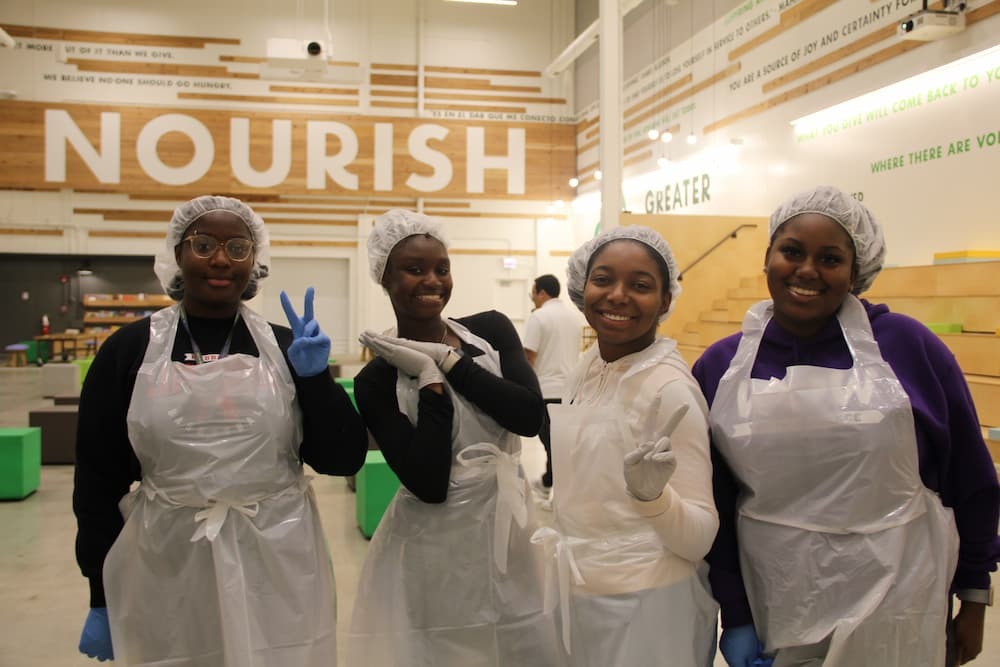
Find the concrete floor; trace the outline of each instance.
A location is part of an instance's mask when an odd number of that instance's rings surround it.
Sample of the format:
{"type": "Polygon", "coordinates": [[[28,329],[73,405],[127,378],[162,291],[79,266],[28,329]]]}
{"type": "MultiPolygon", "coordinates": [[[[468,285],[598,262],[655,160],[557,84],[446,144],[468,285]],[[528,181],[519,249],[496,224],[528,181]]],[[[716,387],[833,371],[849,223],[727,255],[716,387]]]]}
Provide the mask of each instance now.
{"type": "MultiPolygon", "coordinates": [[[[77,644],[88,603],[88,586],[77,567],[74,556],[75,521],[71,507],[73,466],[43,466],[40,490],[22,501],[0,501],[0,667],[81,667],[97,664],[77,652],[77,644]]],[[[315,475],[313,483],[319,502],[326,536],[331,549],[337,586],[340,631],[348,627],[359,573],[368,545],[355,524],[354,497],[343,479],[315,475]]],[[[0,426],[22,427],[28,425],[28,411],[34,407],[52,404],[41,396],[38,368],[0,368],[0,426]]],[[[986,649],[973,665],[1000,665],[1000,606],[987,610],[986,649]]],[[[522,460],[530,479],[540,475],[545,459],[537,439],[525,439],[522,460]]],[[[725,667],[720,654],[715,665],[725,667]]],[[[551,515],[539,511],[541,521],[551,515]]],[[[358,370],[345,368],[344,376],[358,370]]]]}

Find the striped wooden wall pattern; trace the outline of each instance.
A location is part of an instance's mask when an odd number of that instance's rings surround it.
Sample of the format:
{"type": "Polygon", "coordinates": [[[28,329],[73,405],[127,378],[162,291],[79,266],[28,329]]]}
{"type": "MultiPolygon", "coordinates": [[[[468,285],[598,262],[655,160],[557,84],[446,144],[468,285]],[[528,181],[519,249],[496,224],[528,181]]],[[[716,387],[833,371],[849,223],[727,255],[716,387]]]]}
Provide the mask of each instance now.
{"type": "MultiPolygon", "coordinates": [[[[440,66],[425,66],[423,71],[424,107],[426,111],[489,113],[495,114],[549,112],[553,106],[561,107],[559,115],[569,114],[567,99],[544,96],[541,71],[440,66]]],[[[262,77],[258,71],[247,71],[239,66],[265,65],[267,58],[262,55],[207,54],[206,58],[216,58],[221,65],[165,62],[151,58],[123,60],[113,55],[99,58],[67,58],[65,63],[77,71],[101,74],[194,77],[259,81],[262,77]]],[[[139,33],[65,29],[37,26],[4,24],[6,31],[15,38],[116,45],[199,49],[227,46],[241,46],[241,40],[232,38],[155,35],[139,33]]],[[[331,88],[329,84],[304,82],[294,86],[270,85],[264,94],[176,91],[177,99],[254,104],[317,105],[356,109],[362,104],[359,88],[331,88]]],[[[394,63],[373,63],[368,67],[367,84],[370,89],[370,106],[373,113],[417,110],[419,73],[417,65],[394,63]]],[[[361,70],[363,65],[357,62],[328,59],[328,65],[361,70]]]]}
{"type": "MultiPolygon", "coordinates": [[[[13,101],[0,101],[0,188],[33,189],[70,188],[106,192],[176,196],[177,191],[268,195],[313,194],[445,197],[553,200],[570,198],[572,192],[566,183],[575,171],[574,127],[568,124],[495,122],[294,113],[242,112],[228,110],[63,104],[13,101]],[[137,135],[149,121],[171,112],[194,118],[210,131],[214,144],[214,160],[208,172],[198,180],[182,187],[164,185],[151,178],[140,166],[135,150],[137,135]],[[66,144],[66,182],[58,183],[45,182],[45,110],[65,110],[93,147],[100,147],[101,112],[121,114],[120,183],[101,183],[72,147],[66,144]],[[358,156],[346,169],[359,177],[357,190],[346,189],[328,178],[324,190],[306,187],[307,125],[308,121],[337,121],[351,128],[358,140],[358,156]],[[272,147],[271,120],[280,119],[292,122],[291,165],[288,177],[274,188],[252,188],[237,181],[229,165],[230,125],[232,118],[250,118],[250,163],[259,169],[271,165],[272,147]],[[486,169],[483,193],[468,193],[465,178],[467,163],[466,129],[471,126],[484,128],[485,156],[507,155],[508,128],[524,129],[525,137],[525,194],[507,194],[507,170],[486,169]],[[434,168],[409,154],[406,141],[415,127],[430,123],[445,128],[448,133],[442,140],[431,140],[428,145],[448,158],[453,170],[451,181],[439,191],[423,192],[411,189],[405,182],[411,174],[430,176],[434,168]],[[389,192],[374,191],[374,127],[377,122],[392,124],[394,136],[392,158],[393,190],[389,192]]],[[[157,155],[167,166],[180,167],[190,160],[194,149],[190,137],[177,131],[164,134],[157,145],[157,155]]],[[[323,153],[335,154],[340,150],[338,138],[331,136],[323,153]]]]}

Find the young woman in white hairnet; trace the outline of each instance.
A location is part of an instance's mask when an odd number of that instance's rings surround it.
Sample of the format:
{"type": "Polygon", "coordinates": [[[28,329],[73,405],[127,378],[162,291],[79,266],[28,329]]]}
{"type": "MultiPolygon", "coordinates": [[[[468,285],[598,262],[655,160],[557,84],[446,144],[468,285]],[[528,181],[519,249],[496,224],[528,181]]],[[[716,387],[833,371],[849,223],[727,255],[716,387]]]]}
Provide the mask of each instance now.
{"type": "Polygon", "coordinates": [[[268,237],[262,219],[240,200],[204,195],[177,207],[169,226],[164,250],[154,265],[165,291],[179,303],[119,329],[102,345],[87,375],[80,398],[73,505],[78,521],[76,552],[82,572],[90,581],[90,608],[80,640],[81,653],[129,666],[325,667],[336,663],[334,579],[313,493],[303,472],[303,462],[324,474],[351,475],[361,468],[367,447],[367,434],[345,391],[333,382],[327,368],[330,342],[312,315],[312,288],[306,291],[304,316],[298,317],[283,292],[282,301],[292,329],[269,323],[240,302],[253,296],[268,273],[268,237]]]}
{"type": "Polygon", "coordinates": [[[407,667],[417,665],[440,667],[545,667],[557,664],[554,625],[543,611],[541,561],[528,541],[536,527],[524,475],[519,463],[520,435],[536,435],[542,423],[544,405],[537,381],[512,322],[496,310],[454,319],[441,316],[452,292],[453,280],[445,238],[437,221],[411,211],[393,210],[377,218],[367,246],[372,278],[386,290],[396,317],[396,327],[387,335],[364,331],[360,342],[378,356],[355,377],[355,393],[361,415],[402,485],[383,516],[372,539],[359,582],[350,635],[349,664],[370,667],[407,667]]]}
{"type": "Polygon", "coordinates": [[[705,667],[712,663],[717,606],[708,591],[703,560],[719,525],[712,499],[707,407],[673,340],[657,335],[658,324],[666,318],[680,290],[675,260],[666,241],[652,229],[628,225],[599,234],[572,254],[567,271],[567,291],[596,333],[596,343],[584,353],[567,382],[561,405],[550,406],[554,488],[553,493],[554,527],[540,530],[536,539],[548,546],[551,556],[548,587],[560,589],[562,641],[573,667],[630,667],[653,665],[705,667]]]}
{"type": "Polygon", "coordinates": [[[865,206],[835,188],[823,186],[792,196],[773,212],[764,264],[770,298],[749,308],[740,332],[709,346],[693,369],[710,403],[716,494],[721,526],[710,556],[712,587],[722,607],[722,651],[730,667],[742,667],[761,653],[775,654],[774,667],[791,665],[835,667],[940,667],[945,664],[950,589],[963,601],[955,622],[948,667],[974,659],[982,647],[984,603],[989,601],[990,576],[1000,552],[997,536],[998,482],[961,369],[941,340],[917,321],[856,297],[873,283],[886,257],[882,230],[865,206]]]}

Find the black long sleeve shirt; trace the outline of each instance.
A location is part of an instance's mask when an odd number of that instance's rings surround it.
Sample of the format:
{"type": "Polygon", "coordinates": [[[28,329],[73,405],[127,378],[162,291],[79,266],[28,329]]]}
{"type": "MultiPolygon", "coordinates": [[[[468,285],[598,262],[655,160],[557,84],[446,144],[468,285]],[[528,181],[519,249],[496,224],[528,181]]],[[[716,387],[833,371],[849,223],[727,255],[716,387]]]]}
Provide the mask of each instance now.
{"type": "MultiPolygon", "coordinates": [[[[138,371],[148,347],[150,320],[146,318],[121,328],[102,345],[89,370],[81,393],[78,418],[73,506],[77,519],[76,555],[81,571],[90,581],[92,607],[105,607],[102,570],[105,557],[124,525],[117,503],[128,493],[131,483],[142,478],[142,471],[128,438],[126,419],[138,371]]],[[[271,323],[278,344],[290,369],[303,419],[303,437],[299,450],[300,459],[321,474],[353,475],[363,466],[367,447],[367,433],[346,392],[326,372],[310,377],[298,377],[287,358],[287,351],[293,340],[291,329],[271,323]]],[[[188,324],[202,354],[219,354],[233,324],[233,318],[215,319],[188,316],[188,324]]],[[[242,318],[232,330],[230,353],[259,356],[259,352],[242,318]]],[[[179,324],[171,355],[171,360],[194,364],[190,338],[183,326],[179,324]]]]}
{"type": "MultiPolygon", "coordinates": [[[[451,436],[453,406],[450,397],[425,388],[419,391],[417,423],[414,427],[400,409],[396,395],[397,370],[382,358],[375,358],[355,377],[355,395],[361,413],[390,466],[405,487],[425,503],[440,503],[446,500],[453,458],[451,436]]],[[[541,427],[545,408],[535,373],[526,360],[521,342],[510,320],[498,311],[488,311],[455,320],[486,341],[499,352],[502,376],[495,375],[476,363],[473,358],[485,353],[474,346],[463,342],[462,349],[463,356],[446,375],[451,388],[511,432],[526,436],[536,435],[541,427]]]]}

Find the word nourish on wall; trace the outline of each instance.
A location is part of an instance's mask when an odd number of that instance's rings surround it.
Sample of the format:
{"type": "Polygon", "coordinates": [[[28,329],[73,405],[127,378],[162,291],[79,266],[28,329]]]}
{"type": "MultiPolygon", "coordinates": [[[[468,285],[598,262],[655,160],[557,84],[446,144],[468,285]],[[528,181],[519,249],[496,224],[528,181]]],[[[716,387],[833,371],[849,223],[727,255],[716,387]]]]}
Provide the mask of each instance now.
{"type": "Polygon", "coordinates": [[[0,187],[59,187],[92,188],[107,191],[155,191],[180,187],[208,192],[311,192],[365,194],[389,193],[461,195],[552,199],[564,196],[559,185],[567,181],[573,170],[573,125],[437,122],[414,119],[363,117],[310,117],[303,114],[276,115],[196,110],[165,112],[161,109],[112,109],[87,105],[49,105],[4,102],[0,133],[0,187]],[[25,134],[24,125],[42,125],[25,134]],[[44,138],[34,145],[24,136],[44,138]],[[17,133],[16,154],[10,138],[17,133]]]}

